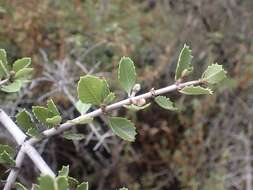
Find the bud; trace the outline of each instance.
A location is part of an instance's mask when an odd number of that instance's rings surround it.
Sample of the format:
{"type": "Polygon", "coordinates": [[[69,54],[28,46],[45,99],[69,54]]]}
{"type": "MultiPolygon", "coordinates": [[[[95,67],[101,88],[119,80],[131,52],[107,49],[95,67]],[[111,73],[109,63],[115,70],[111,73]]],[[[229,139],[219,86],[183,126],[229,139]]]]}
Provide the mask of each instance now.
{"type": "Polygon", "coordinates": [[[135,84],[132,90],[132,91],[136,93],[140,91],[141,87],[142,86],[138,83],[136,84],[135,84]]]}

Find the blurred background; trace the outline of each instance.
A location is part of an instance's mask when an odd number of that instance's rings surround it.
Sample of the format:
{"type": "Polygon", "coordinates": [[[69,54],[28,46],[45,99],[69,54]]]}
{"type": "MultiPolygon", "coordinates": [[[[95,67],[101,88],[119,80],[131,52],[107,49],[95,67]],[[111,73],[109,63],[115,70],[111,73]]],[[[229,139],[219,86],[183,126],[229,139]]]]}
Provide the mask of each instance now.
{"type": "MultiPolygon", "coordinates": [[[[88,73],[105,77],[120,100],[125,97],[115,81],[118,63],[121,56],[129,56],[134,60],[143,92],[173,83],[175,68],[180,50],[186,42],[193,50],[194,73],[189,79],[198,78],[207,65],[214,62],[222,63],[230,76],[217,88],[214,96],[185,96],[174,92],[168,95],[182,109],[180,113],[165,111],[154,105],[143,111],[133,113],[122,109],[113,111],[113,115],[126,116],[135,122],[138,131],[137,140],[130,144],[121,140],[113,135],[107,126],[107,121],[102,117],[98,118],[91,125],[72,129],[85,135],[85,139],[78,141],[69,141],[59,136],[54,137],[37,144],[36,147],[55,172],[63,165],[70,165],[70,175],[82,181],[88,180],[91,190],[113,190],[125,186],[133,190],[253,190],[252,150],[253,120],[253,4],[253,0],[106,0],[42,0],[0,0],[0,47],[7,50],[9,62],[21,57],[31,57],[35,71],[33,82],[22,89],[21,93],[8,95],[0,94],[0,105],[12,118],[22,107],[31,110],[31,105],[44,105],[48,98],[52,97],[61,111],[65,121],[79,115],[73,104],[77,101],[76,85],[79,77],[88,73]]],[[[39,173],[27,157],[18,180],[29,187],[35,181],[39,173]]],[[[0,141],[15,145],[8,133],[2,130],[0,134],[0,141]]],[[[5,180],[8,174],[4,166],[0,166],[0,179],[5,180]]]]}

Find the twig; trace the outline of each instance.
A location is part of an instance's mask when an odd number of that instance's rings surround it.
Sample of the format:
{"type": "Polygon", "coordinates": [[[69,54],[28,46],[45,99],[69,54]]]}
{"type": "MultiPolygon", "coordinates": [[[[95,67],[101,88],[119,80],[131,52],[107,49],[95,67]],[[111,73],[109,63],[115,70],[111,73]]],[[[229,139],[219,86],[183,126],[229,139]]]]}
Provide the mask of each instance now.
{"type": "Polygon", "coordinates": [[[53,172],[40,155],[36,150],[29,142],[24,140],[28,137],[20,130],[20,129],[11,119],[3,110],[0,110],[0,121],[3,125],[10,133],[14,138],[16,140],[17,144],[21,146],[20,150],[17,155],[15,168],[12,169],[8,177],[5,185],[4,190],[9,190],[15,181],[17,177],[20,168],[23,162],[25,154],[26,153],[38,168],[42,174],[47,174],[53,176],[55,176],[54,172],[53,172]]]}
{"type": "Polygon", "coordinates": [[[0,86],[3,85],[9,81],[9,78],[7,78],[5,79],[0,81],[0,86]]]}

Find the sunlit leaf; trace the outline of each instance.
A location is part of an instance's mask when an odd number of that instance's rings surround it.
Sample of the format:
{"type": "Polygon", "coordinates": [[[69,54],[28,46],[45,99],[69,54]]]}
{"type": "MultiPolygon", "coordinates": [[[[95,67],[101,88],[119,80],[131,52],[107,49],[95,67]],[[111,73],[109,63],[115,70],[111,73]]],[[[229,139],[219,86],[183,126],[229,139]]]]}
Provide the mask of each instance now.
{"type": "Polygon", "coordinates": [[[7,85],[3,85],[1,88],[2,91],[9,93],[13,93],[17,92],[21,89],[22,85],[22,81],[20,80],[15,80],[15,81],[7,85]]]}
{"type": "Polygon", "coordinates": [[[64,176],[67,177],[69,174],[69,166],[62,166],[61,170],[58,172],[59,177],[60,176],[64,176]]]}
{"type": "Polygon", "coordinates": [[[78,185],[76,190],[88,190],[89,189],[88,184],[88,182],[84,182],[82,183],[79,185],[78,185]]]}
{"type": "Polygon", "coordinates": [[[56,181],[57,185],[57,189],[55,190],[68,190],[69,189],[68,186],[68,178],[65,176],[60,176],[58,177],[57,177],[56,181]]]}
{"type": "Polygon", "coordinates": [[[22,68],[24,69],[20,69],[20,70],[16,72],[15,77],[15,79],[30,79],[32,77],[33,69],[34,68],[22,68]]]}
{"type": "Polygon", "coordinates": [[[161,107],[167,110],[175,111],[179,109],[175,107],[173,102],[168,98],[164,96],[158,96],[156,97],[155,98],[155,102],[161,107]]]}
{"type": "Polygon", "coordinates": [[[15,61],[13,65],[13,70],[16,72],[20,71],[22,69],[29,67],[31,63],[31,58],[25,57],[26,58],[22,58],[15,61]]]}
{"type": "Polygon", "coordinates": [[[134,104],[129,105],[125,105],[123,106],[129,110],[133,111],[137,111],[145,109],[151,105],[149,102],[148,104],[146,104],[142,106],[138,106],[134,104]]]}
{"type": "Polygon", "coordinates": [[[221,82],[224,78],[225,80],[227,72],[223,69],[223,66],[216,63],[217,64],[213,64],[209,66],[208,67],[205,72],[204,72],[202,76],[202,80],[203,80],[210,84],[215,84],[221,82]]]}
{"type": "Polygon", "coordinates": [[[179,58],[177,64],[175,78],[175,80],[178,80],[183,77],[188,75],[193,69],[191,63],[193,56],[191,54],[191,49],[185,43],[184,46],[180,53],[179,58]]]}
{"type": "Polygon", "coordinates": [[[32,109],[32,111],[37,120],[43,124],[47,124],[47,121],[46,121],[49,116],[49,112],[47,108],[39,106],[33,106],[32,109]]]}
{"type": "Polygon", "coordinates": [[[136,133],[136,129],[133,123],[130,121],[124,118],[118,117],[109,117],[109,125],[113,132],[118,136],[127,141],[129,141],[131,142],[135,140],[136,133]]]}
{"type": "Polygon", "coordinates": [[[91,108],[91,104],[82,103],[80,100],[76,102],[75,106],[77,110],[78,110],[80,114],[84,114],[91,108]]]}
{"type": "Polygon", "coordinates": [[[55,125],[59,125],[61,123],[62,119],[62,117],[58,115],[54,116],[50,118],[47,118],[46,121],[46,123],[51,124],[55,126],[55,125]]]}
{"type": "Polygon", "coordinates": [[[40,176],[39,179],[39,189],[37,190],[57,190],[57,185],[53,177],[52,177],[48,175],[43,175],[45,176],[40,176]]]}
{"type": "Polygon", "coordinates": [[[107,84],[104,80],[100,79],[97,77],[89,75],[85,76],[80,78],[77,89],[79,98],[83,103],[95,105],[100,105],[103,101],[104,97],[105,97],[109,94],[109,90],[107,84]]]}
{"type": "Polygon", "coordinates": [[[27,111],[25,110],[27,109],[23,109],[23,110],[19,112],[16,116],[16,121],[19,127],[21,127],[26,131],[28,131],[28,129],[33,128],[33,124],[30,113],[27,111]]]}
{"type": "Polygon", "coordinates": [[[204,88],[200,86],[188,86],[186,87],[185,87],[181,90],[178,92],[188,95],[198,95],[209,94],[209,95],[213,94],[212,90],[208,88],[204,88]]]}
{"type": "Polygon", "coordinates": [[[134,86],[136,82],[136,73],[134,64],[132,60],[128,57],[122,57],[119,63],[118,78],[120,84],[125,91],[130,95],[131,91],[134,86]]]}
{"type": "Polygon", "coordinates": [[[115,101],[116,95],[115,97],[115,93],[111,92],[107,95],[107,98],[106,96],[103,102],[104,104],[108,104],[112,102],[114,99],[115,101]]]}

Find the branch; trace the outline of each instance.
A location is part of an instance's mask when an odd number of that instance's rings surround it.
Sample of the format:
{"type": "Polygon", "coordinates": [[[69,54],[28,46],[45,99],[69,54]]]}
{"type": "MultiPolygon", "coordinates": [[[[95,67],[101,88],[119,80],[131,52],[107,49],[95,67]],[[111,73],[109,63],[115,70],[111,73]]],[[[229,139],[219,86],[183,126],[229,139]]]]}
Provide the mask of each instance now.
{"type": "Polygon", "coordinates": [[[0,81],[0,86],[3,85],[9,81],[9,78],[7,78],[5,79],[0,81]]]}
{"type": "MultiPolygon", "coordinates": [[[[120,108],[125,105],[131,104],[131,102],[136,101],[140,99],[146,99],[151,98],[158,95],[177,90],[187,86],[200,84],[203,81],[199,80],[192,81],[183,83],[175,84],[156,90],[149,92],[133,97],[114,103],[105,107],[105,111],[109,111],[120,108]]],[[[24,157],[22,152],[24,148],[24,150],[33,161],[35,165],[39,168],[42,173],[46,173],[50,175],[55,176],[54,174],[37,152],[32,146],[34,144],[40,141],[41,139],[33,137],[25,142],[22,136],[20,132],[19,132],[18,136],[20,143],[23,139],[21,150],[18,154],[16,161],[19,161],[18,158],[22,161],[18,162],[18,167],[20,167],[24,157]]],[[[92,118],[104,114],[101,108],[98,109],[93,111],[66,122],[62,124],[58,127],[49,129],[42,132],[42,135],[46,138],[56,135],[64,131],[69,129],[74,126],[81,120],[88,118],[92,118]]],[[[0,120],[10,132],[15,130],[14,129],[23,133],[9,117],[2,111],[1,110],[0,115],[1,115],[0,120]],[[6,125],[5,119],[9,120],[6,125]],[[3,119],[3,115],[5,117],[7,116],[7,118],[3,119]],[[11,127],[11,131],[9,130],[11,127]]],[[[14,183],[18,174],[16,170],[12,169],[12,170],[8,177],[6,185],[11,186],[9,183],[14,183]]],[[[8,188],[3,190],[9,190],[8,188]]],[[[15,140],[17,138],[14,136],[15,140]]]]}
{"type": "Polygon", "coordinates": [[[25,141],[27,137],[20,129],[11,119],[3,110],[0,110],[0,121],[3,125],[10,133],[14,138],[16,140],[17,144],[21,146],[20,150],[17,155],[16,160],[16,164],[15,168],[12,169],[8,177],[5,185],[4,190],[9,190],[13,184],[16,180],[19,170],[23,162],[25,154],[26,153],[34,163],[38,169],[39,169],[42,174],[47,174],[52,176],[56,176],[55,175],[40,155],[29,142],[25,141]]]}

